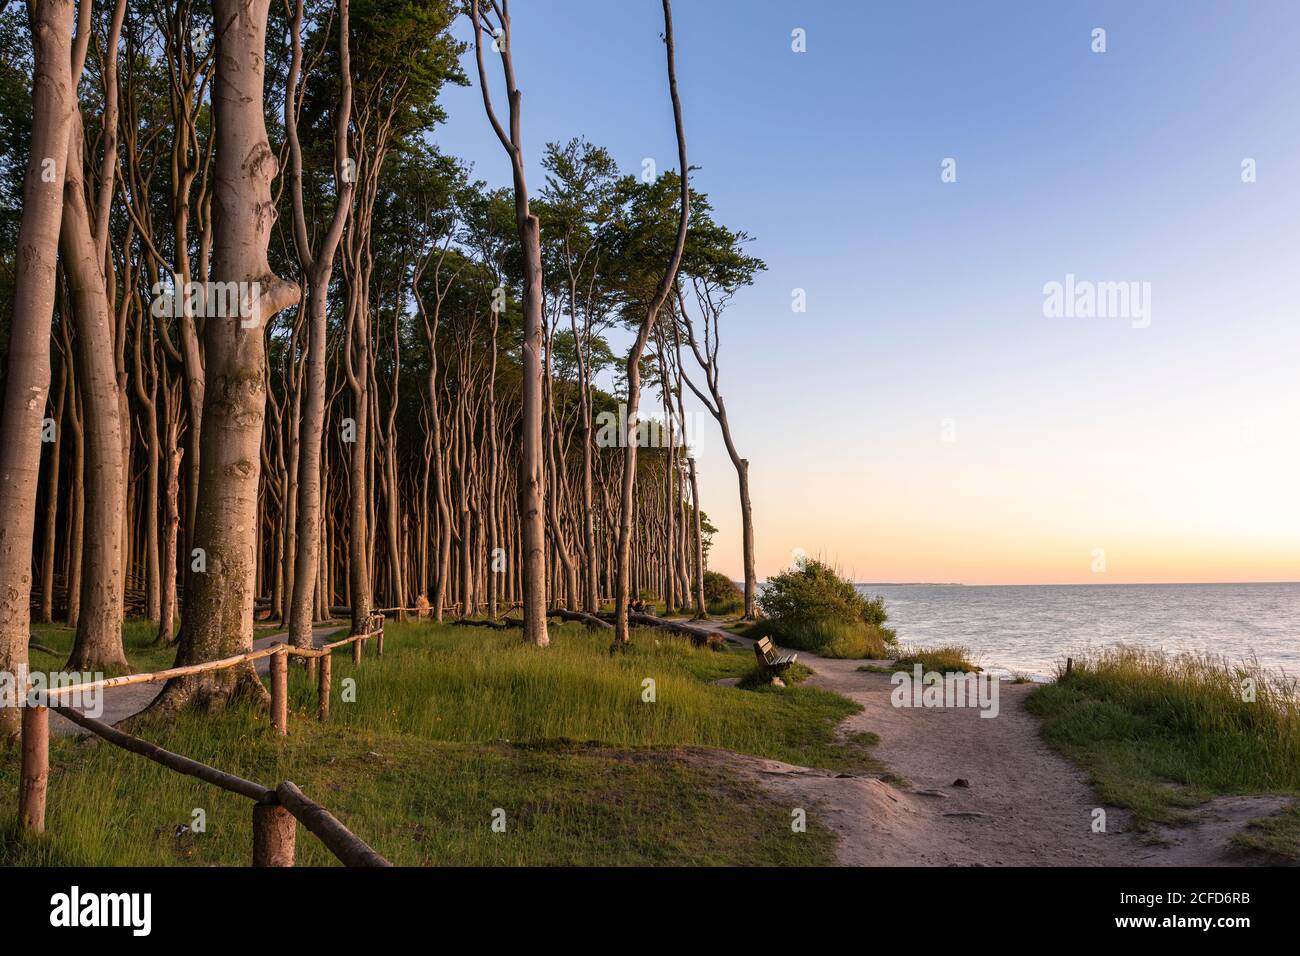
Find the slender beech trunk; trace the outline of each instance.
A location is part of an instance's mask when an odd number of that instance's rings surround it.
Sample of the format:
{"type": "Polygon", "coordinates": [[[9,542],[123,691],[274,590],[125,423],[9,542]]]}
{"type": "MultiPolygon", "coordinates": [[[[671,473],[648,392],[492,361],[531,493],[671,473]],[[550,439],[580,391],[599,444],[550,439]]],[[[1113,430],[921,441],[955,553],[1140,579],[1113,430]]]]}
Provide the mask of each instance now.
{"type": "MultiPolygon", "coordinates": [[[[69,52],[72,45],[73,4],[68,0],[33,0],[30,10],[34,64],[32,95],[31,147],[24,184],[23,203],[15,261],[14,307],[11,319],[4,415],[0,423],[0,583],[0,673],[15,674],[26,666],[30,628],[31,564],[41,447],[40,434],[50,380],[50,333],[55,295],[56,265],[71,119],[76,103],[69,52]]],[[[0,743],[9,744],[20,734],[21,714],[17,708],[0,708],[0,743]]]]}
{"type": "Polygon", "coordinates": [[[615,602],[615,643],[619,644],[629,642],[628,609],[633,515],[637,452],[637,425],[640,397],[640,360],[658,316],[676,279],[685,244],[689,215],[689,174],[682,111],[677,89],[671,7],[670,0],[663,0],[664,32],[669,89],[673,110],[678,152],[681,191],[678,231],[673,252],[633,344],[627,356],[626,369],[628,387],[627,422],[624,444],[615,602]]]}
{"type": "Polygon", "coordinates": [[[106,279],[96,249],[82,174],[82,127],[79,109],[72,112],[60,237],[60,249],[77,329],[76,353],[82,389],[86,446],[85,475],[85,537],[81,586],[81,614],[67,668],[76,672],[128,667],[122,644],[124,583],[123,541],[126,476],[123,467],[123,426],[115,355],[113,322],[106,290],[106,279]]]}
{"type": "Polygon", "coordinates": [[[60,364],[60,377],[54,417],[56,425],[46,484],[48,489],[42,547],[42,578],[41,617],[42,623],[51,623],[53,619],[54,577],[57,522],[60,484],[60,472],[64,415],[69,388],[69,377],[67,365],[70,358],[65,356],[60,364]]]}
{"type": "Polygon", "coordinates": [[[524,324],[522,340],[522,407],[518,499],[519,518],[521,529],[521,562],[524,641],[544,648],[549,645],[546,615],[545,521],[542,428],[542,273],[539,219],[530,210],[524,171],[521,129],[521,95],[516,84],[511,46],[509,0],[501,4],[501,22],[496,33],[505,80],[509,109],[509,135],[502,127],[493,109],[484,65],[482,35],[483,18],[478,0],[471,0],[471,15],[474,27],[476,62],[485,112],[512,164],[516,222],[522,253],[524,276],[524,324]]]}
{"type": "Polygon", "coordinates": [[[294,238],[301,268],[307,276],[308,338],[302,416],[299,426],[297,536],[289,626],[290,642],[297,647],[310,646],[318,571],[321,562],[322,440],[325,421],[327,301],[335,257],[352,202],[353,178],[340,175],[346,160],[346,140],[352,101],[349,50],[349,0],[338,0],[341,100],[335,133],[338,206],[320,248],[313,253],[309,244],[302,194],[302,161],[294,106],[302,60],[301,37],[303,2],[298,0],[293,21],[291,70],[285,106],[286,127],[290,148],[289,184],[294,210],[294,238]]]}
{"type": "Polygon", "coordinates": [[[134,345],[133,383],[144,421],[147,444],[145,507],[146,615],[149,621],[158,622],[161,612],[161,593],[159,544],[160,478],[163,454],[160,445],[157,408],[158,380],[154,358],[153,323],[142,314],[137,328],[134,345]],[[145,387],[144,363],[142,358],[143,341],[147,337],[149,343],[150,367],[149,388],[145,387]]]}
{"type": "Polygon", "coordinates": [[[80,605],[84,515],[84,438],[79,385],[74,364],[68,368],[71,375],[69,402],[67,410],[69,425],[73,440],[68,535],[65,551],[68,568],[66,576],[66,592],[67,604],[66,623],[69,628],[77,628],[80,618],[80,605]]]}
{"type": "Polygon", "coordinates": [[[697,619],[706,617],[707,611],[703,583],[704,563],[701,528],[701,514],[698,482],[694,457],[689,457],[688,461],[692,500],[693,545],[692,550],[695,577],[694,584],[694,597],[697,619]]]}
{"type": "Polygon", "coordinates": [[[163,390],[165,433],[163,454],[165,459],[165,500],[161,568],[161,599],[158,630],[155,643],[169,645],[174,641],[174,621],[177,603],[177,551],[180,520],[179,495],[180,468],[183,452],[179,442],[179,421],[172,418],[177,412],[175,407],[179,402],[179,396],[172,393],[170,385],[165,384],[163,390]]]}

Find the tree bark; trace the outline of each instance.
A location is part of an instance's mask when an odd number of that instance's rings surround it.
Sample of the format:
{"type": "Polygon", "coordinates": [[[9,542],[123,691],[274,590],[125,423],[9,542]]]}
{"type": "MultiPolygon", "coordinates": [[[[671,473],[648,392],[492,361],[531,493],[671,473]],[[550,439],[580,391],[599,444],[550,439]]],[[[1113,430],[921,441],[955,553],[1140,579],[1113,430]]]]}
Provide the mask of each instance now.
{"type": "Polygon", "coordinates": [[[521,532],[520,551],[524,624],[523,640],[543,648],[549,645],[546,615],[545,516],[542,429],[542,270],[539,220],[530,210],[524,171],[521,130],[521,96],[515,81],[507,3],[502,9],[498,41],[508,97],[510,134],[501,126],[492,107],[483,58],[481,10],[478,0],[472,0],[471,13],[474,27],[476,60],[484,106],[491,124],[512,163],[516,221],[524,268],[524,322],[521,353],[522,390],[521,449],[518,479],[518,507],[521,532]]]}
{"type": "MultiPolygon", "coordinates": [[[[274,217],[271,187],[278,163],[268,144],[264,118],[264,80],[265,36],[269,0],[214,0],[216,75],[212,96],[216,139],[213,208],[213,281],[242,283],[241,301],[251,306],[250,315],[210,317],[204,327],[205,389],[195,545],[206,552],[206,571],[189,576],[176,664],[198,664],[252,649],[261,444],[266,400],[264,328],[278,312],[299,300],[300,288],[273,275],[266,256],[274,217]]],[[[169,713],[186,706],[218,710],[241,692],[265,703],[267,694],[250,663],[235,668],[169,681],[152,706],[169,713]]]]}
{"type": "Polygon", "coordinates": [[[71,116],[60,240],[60,249],[77,329],[76,354],[82,388],[86,450],[84,544],[80,602],[81,610],[75,641],[66,668],[77,672],[129,667],[122,645],[124,582],[123,519],[125,503],[125,482],[120,394],[115,357],[113,321],[108,300],[106,278],[97,253],[82,175],[82,126],[79,108],[71,116]]]}
{"type": "Polygon", "coordinates": [[[60,364],[60,378],[55,410],[55,437],[51,447],[50,464],[46,483],[48,490],[42,548],[42,572],[41,619],[43,623],[53,623],[54,577],[62,443],[62,433],[64,425],[64,415],[69,389],[68,356],[64,356],[60,364]]]}
{"type": "MultiPolygon", "coordinates": [[[[41,452],[40,432],[50,381],[50,332],[55,294],[56,265],[71,116],[76,104],[68,51],[72,44],[73,4],[68,0],[35,0],[30,9],[34,62],[32,93],[31,147],[24,183],[23,205],[15,261],[14,307],[11,322],[4,413],[0,426],[0,638],[0,672],[13,674],[26,666],[30,627],[31,569],[37,489],[41,452]]],[[[8,744],[20,734],[21,714],[17,708],[0,708],[0,743],[8,744]]]]}

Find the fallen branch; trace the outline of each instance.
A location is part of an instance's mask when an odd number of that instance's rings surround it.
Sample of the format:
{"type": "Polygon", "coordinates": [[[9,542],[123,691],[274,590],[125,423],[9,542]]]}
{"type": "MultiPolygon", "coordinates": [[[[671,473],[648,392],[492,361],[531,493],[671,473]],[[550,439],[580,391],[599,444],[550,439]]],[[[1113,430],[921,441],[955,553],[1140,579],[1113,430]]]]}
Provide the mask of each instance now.
{"type": "Polygon", "coordinates": [[[547,616],[558,617],[563,620],[584,623],[589,627],[601,629],[614,629],[612,624],[596,616],[580,612],[563,609],[552,609],[547,612],[547,616]]]}
{"type": "Polygon", "coordinates": [[[498,630],[509,630],[522,625],[522,621],[516,621],[507,617],[504,621],[496,621],[487,619],[479,620],[464,618],[458,618],[446,623],[456,626],[477,627],[483,627],[498,630]]]}
{"type": "Polygon", "coordinates": [[[101,721],[86,716],[73,708],[51,704],[50,709],[115,745],[183,774],[193,776],[231,792],[245,796],[259,803],[272,804],[277,802],[276,793],[268,788],[175,753],[117,729],[101,721]]]}
{"type": "Polygon", "coordinates": [[[711,648],[718,649],[725,645],[725,637],[713,631],[677,622],[665,620],[648,614],[629,612],[628,617],[630,623],[642,626],[652,627],[689,637],[695,646],[707,646],[711,648]]]}

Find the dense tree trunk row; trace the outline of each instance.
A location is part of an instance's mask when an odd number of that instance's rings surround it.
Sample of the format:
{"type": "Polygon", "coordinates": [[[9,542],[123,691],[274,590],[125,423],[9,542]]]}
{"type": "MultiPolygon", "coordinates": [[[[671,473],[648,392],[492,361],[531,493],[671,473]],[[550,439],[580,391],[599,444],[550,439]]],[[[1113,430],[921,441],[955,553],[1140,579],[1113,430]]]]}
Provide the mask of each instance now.
{"type": "MultiPolygon", "coordinates": [[[[458,6],[433,2],[419,12],[361,0],[271,8],[269,0],[79,5],[57,0],[37,0],[31,7],[32,117],[1,428],[0,553],[6,588],[0,612],[0,670],[24,665],[32,618],[76,627],[70,668],[124,668],[123,618],[146,618],[185,665],[250,649],[257,618],[282,624],[305,647],[314,624],[343,613],[361,630],[374,609],[496,619],[520,607],[524,641],[546,647],[548,611],[614,612],[617,641],[628,640],[628,602],[647,598],[703,616],[704,527],[683,395],[691,389],[717,419],[741,480],[748,609],[752,611],[752,534],[745,462],[736,454],[716,374],[716,309],[698,337],[681,289],[707,271],[684,252],[694,194],[682,174],[651,185],[618,174],[606,152],[579,141],[545,148],[546,186],[529,198],[507,3],[469,4],[484,109],[511,163],[512,187],[491,191],[430,144],[440,85],[459,77],[459,45],[448,32],[458,6]],[[618,323],[631,327],[635,343],[620,368],[602,335],[618,323]],[[507,111],[503,125],[492,105],[487,49],[500,59],[507,111]],[[642,381],[657,389],[653,423],[642,412],[642,381]],[[703,391],[682,364],[694,358],[703,391]]],[[[156,707],[219,709],[238,693],[264,696],[251,667],[169,683],[156,707]]],[[[688,170],[669,3],[663,2],[668,75],[682,173],[688,170]]],[[[13,714],[0,711],[0,730],[14,734],[13,714]]]]}

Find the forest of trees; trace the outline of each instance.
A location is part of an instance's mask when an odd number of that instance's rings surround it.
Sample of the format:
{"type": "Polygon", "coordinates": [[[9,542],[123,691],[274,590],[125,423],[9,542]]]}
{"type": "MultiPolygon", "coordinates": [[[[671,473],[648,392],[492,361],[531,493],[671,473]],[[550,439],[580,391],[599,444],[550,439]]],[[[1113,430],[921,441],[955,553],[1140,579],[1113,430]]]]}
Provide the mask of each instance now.
{"type": "MultiPolygon", "coordinates": [[[[296,646],[309,646],[313,624],[343,615],[360,631],[375,611],[497,619],[521,607],[523,640],[546,646],[548,612],[606,616],[617,645],[629,639],[628,603],[642,597],[702,617],[708,530],[694,458],[683,434],[689,402],[707,410],[735,468],[742,523],[746,615],[756,613],[748,464],[734,444],[719,376],[720,321],[734,295],[762,269],[744,232],[721,225],[691,179],[669,0],[662,0],[664,34],[624,40],[662,44],[677,145],[676,168],[652,177],[622,173],[607,150],[578,136],[526,153],[508,0],[0,0],[0,312],[5,401],[0,413],[0,672],[25,667],[33,619],[76,627],[69,670],[125,667],[121,627],[128,616],[156,622],[158,643],[175,644],[177,664],[204,662],[250,650],[257,619],[281,623],[296,646]],[[489,124],[511,165],[512,185],[493,189],[437,144],[447,84],[481,87],[480,123],[489,124]],[[540,162],[543,182],[525,181],[540,162]]],[[[167,683],[154,708],[221,707],[236,693],[265,694],[251,665],[167,683]]],[[[0,737],[17,733],[17,710],[0,711],[0,737]]]]}

